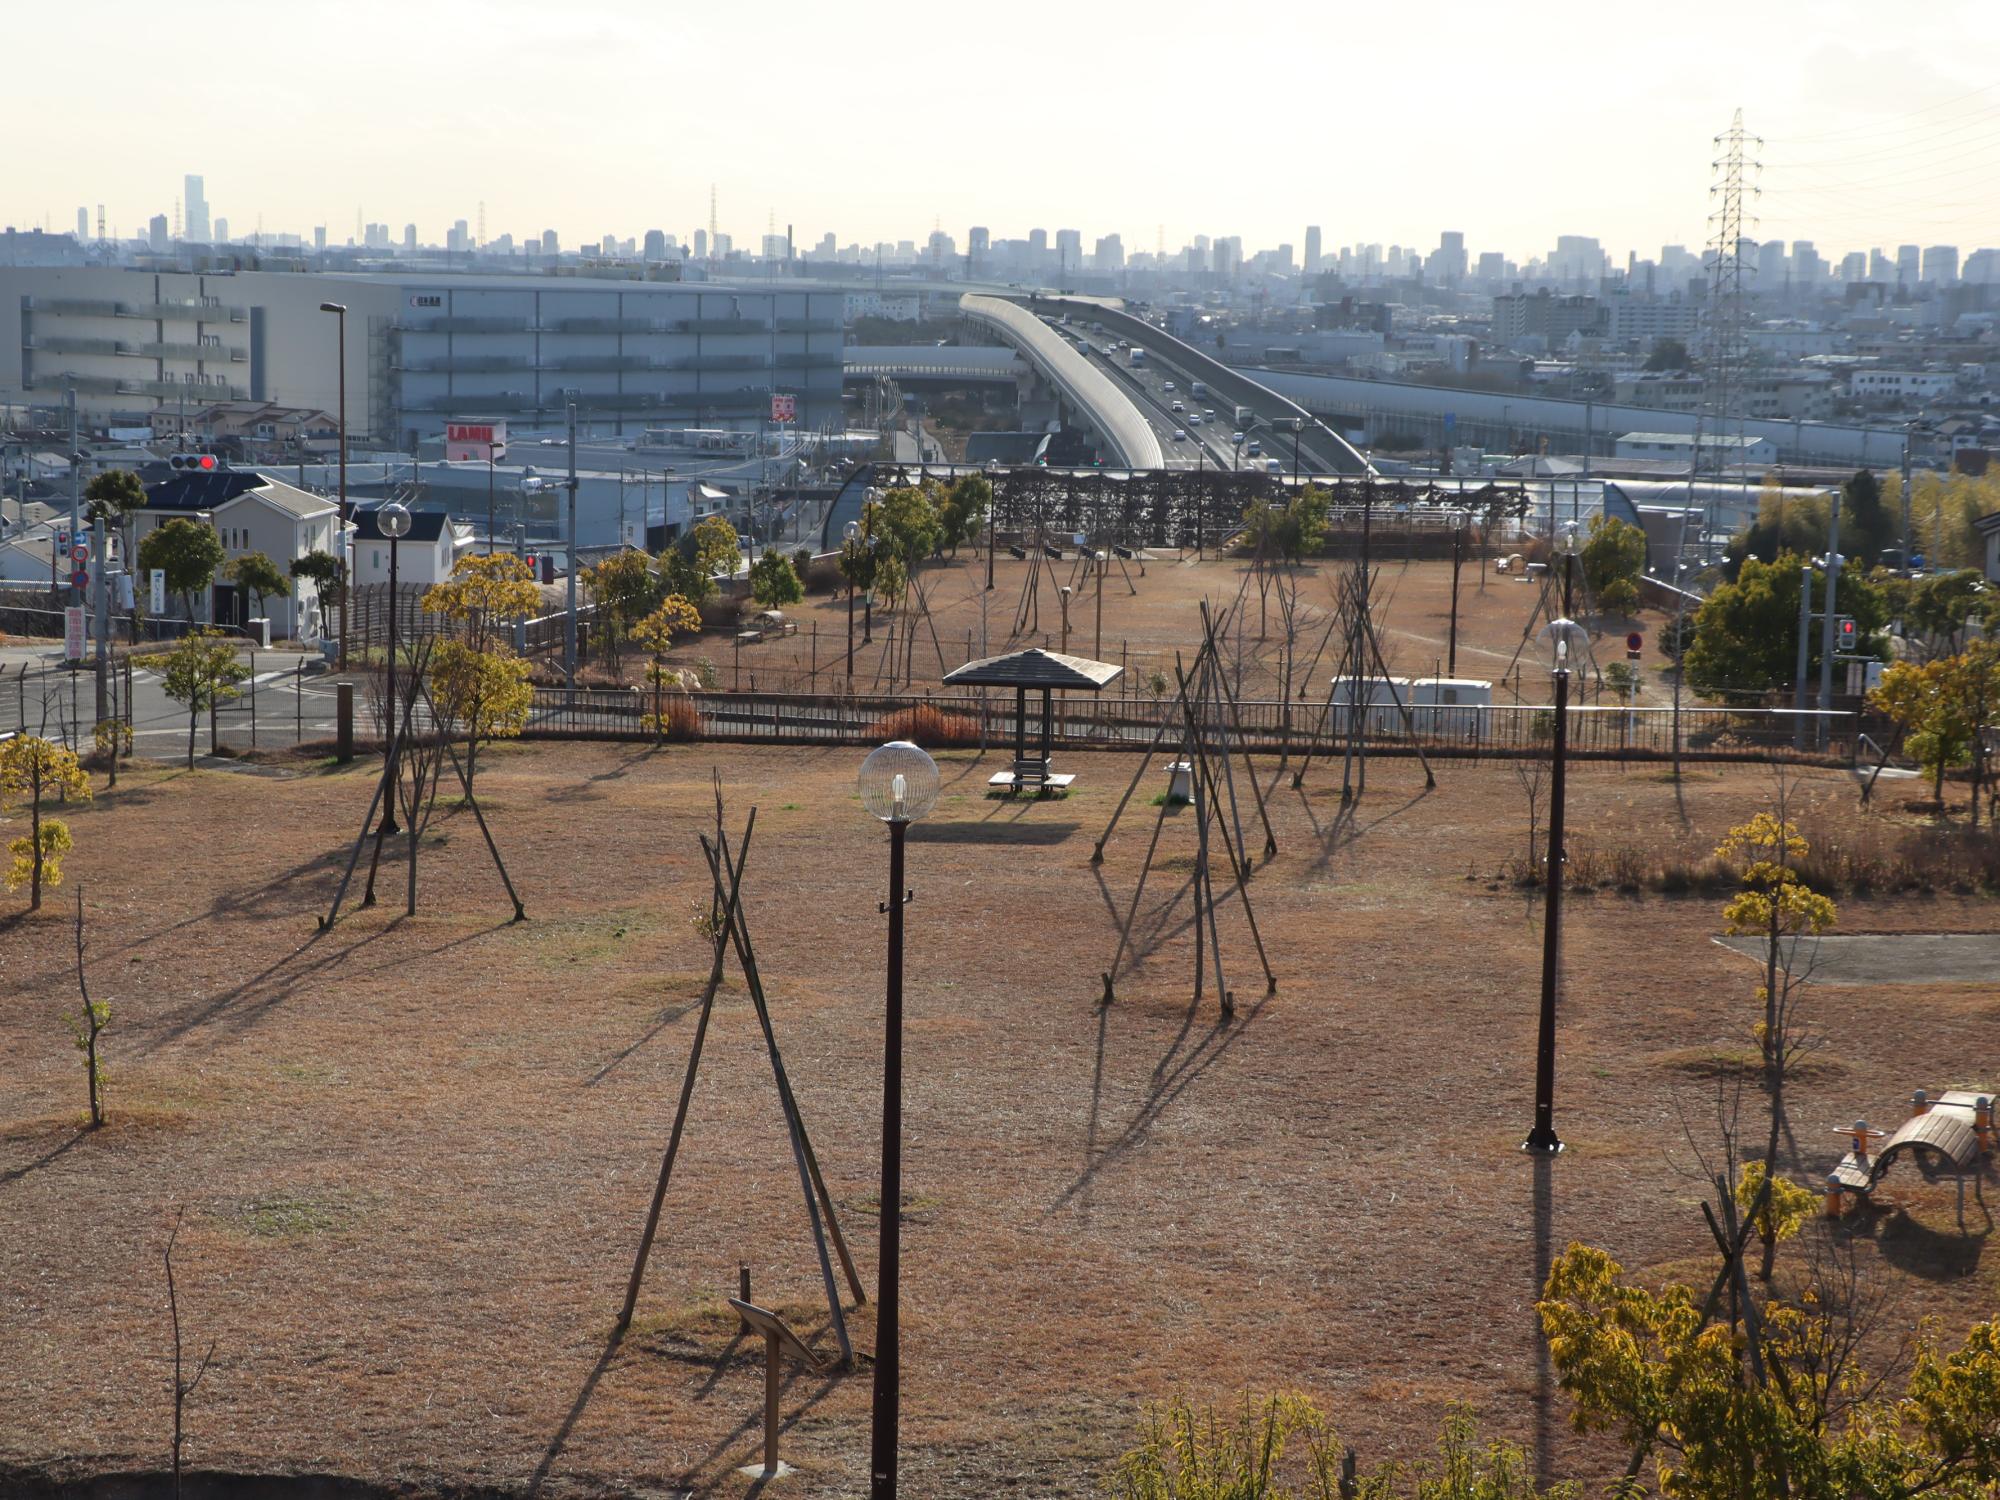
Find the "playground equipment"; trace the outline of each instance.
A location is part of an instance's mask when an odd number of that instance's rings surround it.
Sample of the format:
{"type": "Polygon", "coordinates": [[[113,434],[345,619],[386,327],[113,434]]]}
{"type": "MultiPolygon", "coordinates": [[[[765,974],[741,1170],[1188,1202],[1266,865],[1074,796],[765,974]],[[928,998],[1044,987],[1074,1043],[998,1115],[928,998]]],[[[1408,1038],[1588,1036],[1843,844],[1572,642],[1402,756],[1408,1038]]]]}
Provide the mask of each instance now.
{"type": "Polygon", "coordinates": [[[1897,1160],[1908,1155],[1926,1180],[1936,1180],[1948,1172],[1957,1182],[1959,1215],[1963,1218],[1965,1178],[1971,1175],[1976,1199],[1984,1206],[1981,1182],[1986,1165],[2000,1146],[2000,1131],[1996,1131],[1992,1094],[1968,1089],[1945,1090],[1935,1101],[1921,1088],[1913,1093],[1910,1116],[1891,1134],[1871,1127],[1865,1119],[1835,1132],[1848,1138],[1848,1150],[1826,1180],[1824,1211],[1831,1218],[1847,1212],[1849,1198],[1857,1204],[1872,1203],[1879,1184],[1897,1160]]]}

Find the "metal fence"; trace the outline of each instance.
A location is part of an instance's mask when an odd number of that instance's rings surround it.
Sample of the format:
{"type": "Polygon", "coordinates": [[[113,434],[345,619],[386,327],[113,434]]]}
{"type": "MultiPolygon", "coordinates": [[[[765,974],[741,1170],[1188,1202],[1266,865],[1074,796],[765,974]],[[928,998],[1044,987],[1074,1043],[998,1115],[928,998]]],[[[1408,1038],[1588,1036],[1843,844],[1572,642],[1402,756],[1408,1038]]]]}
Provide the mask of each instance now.
{"type": "MultiPolygon", "coordinates": [[[[1425,753],[1446,758],[1514,757],[1548,752],[1555,712],[1548,706],[1424,706],[1410,709],[1408,718],[1380,704],[1352,712],[1342,706],[1256,699],[1236,705],[1235,742],[1256,753],[1339,752],[1351,735],[1372,753],[1425,753]]],[[[738,692],[691,693],[694,737],[712,741],[841,745],[870,743],[907,727],[893,716],[928,708],[945,719],[939,728],[950,743],[1007,748],[1018,732],[1014,700],[1008,695],[828,695],[738,692]]],[[[1857,715],[1759,709],[1584,707],[1569,709],[1568,752],[1584,759],[1663,760],[1672,756],[1677,733],[1687,760],[1805,760],[1845,764],[1853,761],[1857,715]]],[[[1138,750],[1155,741],[1177,744],[1177,707],[1174,698],[1073,698],[1052,703],[1048,729],[1058,748],[1138,750]]],[[[527,733],[532,736],[650,740],[654,697],[650,688],[537,688],[527,733]]],[[[1032,746],[1044,732],[1040,702],[1032,696],[1025,709],[1025,737],[1032,746]]]]}

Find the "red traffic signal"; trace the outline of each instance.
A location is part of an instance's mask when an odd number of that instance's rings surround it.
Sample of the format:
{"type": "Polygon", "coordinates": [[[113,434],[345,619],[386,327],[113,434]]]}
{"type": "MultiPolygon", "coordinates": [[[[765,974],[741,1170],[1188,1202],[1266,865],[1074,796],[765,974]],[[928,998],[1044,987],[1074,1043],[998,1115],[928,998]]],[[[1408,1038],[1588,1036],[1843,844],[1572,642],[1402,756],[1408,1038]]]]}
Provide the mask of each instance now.
{"type": "Polygon", "coordinates": [[[1839,647],[1844,650],[1852,650],[1857,643],[1858,636],[1855,618],[1850,616],[1836,617],[1836,622],[1839,647]]]}
{"type": "Polygon", "coordinates": [[[169,459],[170,470],[174,472],[214,472],[222,466],[214,454],[204,453],[200,454],[173,454],[169,459]]]}

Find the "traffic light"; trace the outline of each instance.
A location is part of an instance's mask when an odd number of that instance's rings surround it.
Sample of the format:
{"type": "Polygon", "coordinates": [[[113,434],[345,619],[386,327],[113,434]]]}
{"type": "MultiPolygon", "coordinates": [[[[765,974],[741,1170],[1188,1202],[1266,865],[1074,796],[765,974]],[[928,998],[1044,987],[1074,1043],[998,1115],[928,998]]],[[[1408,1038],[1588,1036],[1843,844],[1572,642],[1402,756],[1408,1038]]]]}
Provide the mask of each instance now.
{"type": "Polygon", "coordinates": [[[169,469],[174,472],[214,472],[222,467],[221,461],[213,454],[202,453],[198,454],[176,454],[169,457],[169,469]]]}
{"type": "Polygon", "coordinates": [[[1836,618],[1838,648],[1843,652],[1852,652],[1857,644],[1858,636],[1855,618],[1851,616],[1840,616],[1836,618]]]}

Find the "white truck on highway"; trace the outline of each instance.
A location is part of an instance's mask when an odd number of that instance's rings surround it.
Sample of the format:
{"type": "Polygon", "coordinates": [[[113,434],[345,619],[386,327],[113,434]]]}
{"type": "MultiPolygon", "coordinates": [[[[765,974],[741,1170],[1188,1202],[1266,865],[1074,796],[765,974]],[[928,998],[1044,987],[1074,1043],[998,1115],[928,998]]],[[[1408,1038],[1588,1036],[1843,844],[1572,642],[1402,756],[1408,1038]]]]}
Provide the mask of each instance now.
{"type": "Polygon", "coordinates": [[[1254,421],[1255,415],[1253,408],[1245,405],[1237,405],[1234,409],[1234,423],[1239,428],[1246,428],[1254,421]]]}
{"type": "Polygon", "coordinates": [[[1142,348],[1134,346],[1130,349],[1129,358],[1130,363],[1135,366],[1146,364],[1146,351],[1142,348]]]}

